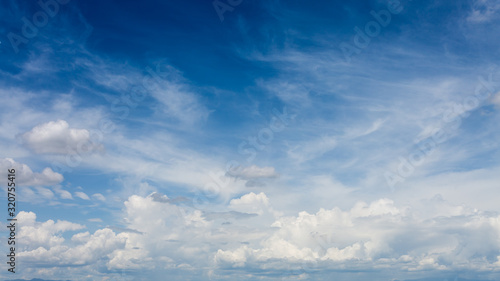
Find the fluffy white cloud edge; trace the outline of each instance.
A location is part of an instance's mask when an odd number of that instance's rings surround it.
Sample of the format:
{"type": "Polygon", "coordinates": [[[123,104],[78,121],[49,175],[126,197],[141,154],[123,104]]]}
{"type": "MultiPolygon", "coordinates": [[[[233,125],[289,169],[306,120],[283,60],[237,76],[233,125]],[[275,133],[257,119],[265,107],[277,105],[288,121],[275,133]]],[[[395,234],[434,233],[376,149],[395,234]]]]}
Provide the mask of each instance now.
{"type": "Polygon", "coordinates": [[[25,145],[36,153],[41,154],[65,154],[86,153],[94,151],[99,151],[103,149],[102,145],[93,143],[90,138],[90,132],[85,129],[79,129],[71,128],[66,120],[58,120],[56,121],[52,121],[38,125],[22,135],[21,137],[25,145]]]}
{"type": "MultiPolygon", "coordinates": [[[[435,270],[470,270],[475,271],[500,270],[500,216],[461,206],[454,206],[439,197],[429,201],[428,207],[435,211],[432,217],[421,217],[418,211],[404,206],[397,206],[391,199],[380,199],[369,203],[359,202],[347,211],[338,208],[322,209],[315,213],[301,212],[294,216],[275,215],[274,222],[269,226],[265,217],[272,213],[271,201],[265,193],[256,194],[252,192],[231,200],[227,208],[239,212],[250,212],[260,214],[249,218],[239,217],[235,219],[229,217],[209,219],[204,212],[189,207],[172,204],[169,200],[157,200],[163,196],[156,193],[146,197],[134,195],[126,200],[123,214],[127,229],[121,229],[121,233],[108,227],[91,232],[81,232],[85,226],[65,221],[52,221],[38,222],[33,212],[19,212],[18,217],[21,226],[19,236],[25,241],[26,247],[19,255],[28,263],[45,264],[45,267],[62,267],[70,265],[104,266],[109,270],[132,270],[177,268],[181,266],[190,268],[235,269],[241,272],[256,269],[266,272],[281,272],[286,275],[288,270],[303,268],[306,263],[312,274],[316,270],[336,268],[340,270],[383,268],[411,272],[435,270]],[[64,232],[76,232],[69,241],[62,237],[64,232]]],[[[92,218],[91,223],[100,221],[92,218]]]]}

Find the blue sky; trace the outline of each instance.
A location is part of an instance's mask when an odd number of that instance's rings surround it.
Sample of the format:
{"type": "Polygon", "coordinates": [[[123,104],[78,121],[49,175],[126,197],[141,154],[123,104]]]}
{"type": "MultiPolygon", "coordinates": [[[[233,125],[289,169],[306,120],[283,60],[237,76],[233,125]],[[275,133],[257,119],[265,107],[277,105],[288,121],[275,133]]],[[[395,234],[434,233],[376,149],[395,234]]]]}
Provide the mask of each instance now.
{"type": "MultiPolygon", "coordinates": [[[[240,280],[500,280],[500,210],[498,206],[500,165],[500,71],[499,58],[500,4],[491,0],[455,1],[270,1],[223,0],[209,1],[43,1],[39,2],[2,1],[0,12],[0,96],[4,104],[0,116],[0,173],[6,182],[8,168],[17,169],[18,262],[16,275],[2,269],[1,278],[60,280],[166,280],[240,280]]],[[[1,249],[7,251],[6,224],[3,220],[1,249]]]]}

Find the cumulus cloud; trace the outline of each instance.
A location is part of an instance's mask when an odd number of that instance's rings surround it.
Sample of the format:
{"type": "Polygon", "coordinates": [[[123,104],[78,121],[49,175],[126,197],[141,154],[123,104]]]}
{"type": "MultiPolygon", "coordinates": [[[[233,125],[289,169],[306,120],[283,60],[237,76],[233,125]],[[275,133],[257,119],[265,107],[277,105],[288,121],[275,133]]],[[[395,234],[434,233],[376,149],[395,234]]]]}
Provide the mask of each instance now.
{"type": "MultiPolygon", "coordinates": [[[[33,250],[25,251],[19,253],[19,257],[21,257],[27,262],[33,262],[40,263],[52,266],[81,265],[86,265],[90,263],[94,264],[104,260],[108,260],[108,256],[115,250],[124,246],[126,239],[123,235],[117,235],[111,230],[106,228],[98,230],[88,238],[88,241],[75,247],[70,247],[63,245],[57,245],[49,248],[39,247],[33,250]]],[[[72,241],[78,241],[77,239],[72,241]]]]}
{"type": "Polygon", "coordinates": [[[113,254],[109,266],[115,269],[136,269],[161,265],[163,267],[175,267],[188,260],[192,262],[198,262],[208,255],[207,251],[206,236],[210,236],[210,227],[212,223],[206,220],[201,211],[181,208],[168,202],[168,197],[159,193],[153,193],[147,197],[143,197],[135,195],[130,197],[125,203],[125,220],[128,231],[126,232],[128,239],[126,247],[113,254]],[[134,263],[135,259],[141,259],[141,264],[134,263]],[[174,257],[180,259],[175,262],[174,257]]]}
{"type": "Polygon", "coordinates": [[[17,216],[19,226],[18,239],[23,242],[24,247],[19,255],[26,263],[33,262],[39,265],[54,267],[73,265],[78,265],[99,264],[99,262],[109,260],[108,256],[114,251],[125,246],[126,239],[126,235],[120,234],[116,234],[110,229],[106,228],[97,230],[93,235],[88,232],[74,234],[71,239],[74,244],[70,246],[63,237],[63,233],[71,231],[77,231],[85,228],[85,226],[65,221],[59,221],[48,220],[44,222],[38,222],[36,214],[32,212],[27,212],[21,211],[17,216]]]}
{"type": "Polygon", "coordinates": [[[369,203],[359,202],[347,212],[335,207],[331,210],[321,209],[315,214],[301,212],[295,217],[281,217],[272,224],[277,230],[254,247],[245,245],[229,250],[219,249],[214,258],[220,267],[242,268],[279,269],[285,264],[299,266],[308,261],[315,270],[335,265],[347,269],[354,269],[380,267],[391,267],[414,271],[434,269],[439,270],[452,270],[465,267],[476,270],[484,268],[495,269],[500,255],[500,246],[498,242],[500,235],[500,215],[483,213],[465,208],[455,208],[451,214],[449,208],[442,208],[443,212],[434,213],[431,219],[419,217],[417,213],[406,207],[397,207],[390,199],[382,199],[369,203]]]}
{"type": "Polygon", "coordinates": [[[23,134],[21,137],[25,145],[36,153],[41,154],[63,154],[86,153],[93,151],[102,149],[102,145],[97,145],[91,142],[90,137],[90,132],[85,129],[80,129],[70,128],[68,123],[64,120],[57,120],[35,126],[33,129],[23,134]]]}
{"type": "Polygon", "coordinates": [[[83,225],[72,223],[68,221],[59,221],[55,222],[52,220],[48,220],[45,222],[36,222],[37,217],[35,213],[20,211],[16,217],[20,226],[21,226],[17,237],[26,244],[34,248],[42,247],[49,248],[53,246],[59,245],[65,241],[61,234],[67,231],[76,231],[84,228],[83,225]]]}
{"type": "Polygon", "coordinates": [[[37,194],[45,199],[47,199],[49,200],[54,198],[55,196],[53,192],[49,189],[42,187],[37,187],[39,186],[33,188],[37,190],[37,194]]]}
{"type": "Polygon", "coordinates": [[[96,193],[92,195],[92,199],[93,198],[97,200],[105,202],[106,200],[105,196],[99,193],[96,193]]]}
{"type": "MultiPolygon", "coordinates": [[[[125,228],[103,228],[91,233],[87,231],[74,234],[68,242],[60,235],[65,232],[82,230],[83,226],[64,221],[37,222],[35,213],[21,212],[18,216],[21,226],[20,235],[28,246],[19,254],[26,261],[53,266],[84,265],[101,265],[110,271],[176,268],[192,268],[211,267],[215,278],[230,268],[243,274],[257,269],[264,275],[269,274],[294,275],[294,270],[301,269],[306,279],[312,274],[333,268],[340,270],[372,270],[376,268],[396,269],[400,272],[422,272],[430,270],[496,270],[500,261],[500,216],[448,203],[442,197],[436,197],[425,203],[433,212],[423,214],[408,207],[396,205],[392,200],[383,198],[372,202],[358,202],[347,210],[336,208],[319,210],[315,213],[301,212],[294,216],[276,216],[272,224],[254,226],[263,216],[243,216],[249,213],[261,213],[270,209],[270,199],[263,193],[249,193],[229,201],[230,212],[204,212],[185,206],[173,205],[166,196],[157,192],[145,197],[133,195],[125,202],[124,217],[125,228]]],[[[99,222],[97,218],[88,221],[99,222]]]]}
{"type": "Polygon", "coordinates": [[[73,199],[73,198],[70,192],[67,191],[62,189],[63,188],[57,187],[59,188],[55,188],[54,191],[58,194],[61,199],[73,199]]]}
{"type": "Polygon", "coordinates": [[[79,198],[85,200],[90,200],[89,196],[86,193],[82,192],[75,192],[74,195],[79,198]]]}
{"type": "Polygon", "coordinates": [[[6,158],[4,159],[0,159],[0,174],[3,178],[7,178],[7,170],[14,168],[16,171],[16,181],[19,185],[30,186],[49,186],[58,184],[63,181],[63,176],[60,174],[55,172],[50,168],[46,168],[40,173],[34,173],[29,166],[17,162],[10,158],[6,158]]]}
{"type": "Polygon", "coordinates": [[[252,192],[235,199],[230,200],[229,208],[236,211],[244,213],[250,213],[263,214],[269,207],[269,200],[267,196],[262,192],[258,194],[252,192]]]}

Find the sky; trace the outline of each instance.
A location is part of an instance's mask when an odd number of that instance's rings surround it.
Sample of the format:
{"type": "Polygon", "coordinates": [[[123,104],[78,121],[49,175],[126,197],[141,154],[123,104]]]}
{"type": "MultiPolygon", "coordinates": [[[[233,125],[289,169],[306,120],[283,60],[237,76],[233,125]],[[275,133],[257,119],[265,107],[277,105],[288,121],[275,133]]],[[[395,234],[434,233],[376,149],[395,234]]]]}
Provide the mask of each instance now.
{"type": "Polygon", "coordinates": [[[15,169],[16,196],[15,273],[10,272],[5,253],[0,278],[4,280],[236,280],[485,281],[500,280],[500,42],[500,4],[493,0],[450,1],[406,0],[330,1],[264,0],[167,1],[67,0],[13,1],[0,1],[0,168],[2,209],[0,251],[9,254],[8,169],[15,169]]]}

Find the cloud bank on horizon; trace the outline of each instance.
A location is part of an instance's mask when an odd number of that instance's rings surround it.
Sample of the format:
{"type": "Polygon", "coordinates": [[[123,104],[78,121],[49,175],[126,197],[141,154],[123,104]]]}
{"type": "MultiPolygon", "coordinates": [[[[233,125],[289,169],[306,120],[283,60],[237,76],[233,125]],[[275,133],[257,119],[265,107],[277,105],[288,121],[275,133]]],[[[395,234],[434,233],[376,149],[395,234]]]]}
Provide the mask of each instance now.
{"type": "MultiPolygon", "coordinates": [[[[500,280],[500,72],[499,57],[500,5],[492,0],[457,1],[370,0],[359,3],[340,1],[317,2],[220,0],[210,1],[93,1],[42,0],[37,2],[4,1],[0,6],[0,96],[4,105],[0,114],[0,177],[4,179],[2,199],[6,206],[8,169],[16,169],[17,198],[16,273],[8,272],[4,262],[1,279],[86,280],[176,280],[500,280]]],[[[8,221],[2,220],[0,250],[7,253],[8,221]]]]}

